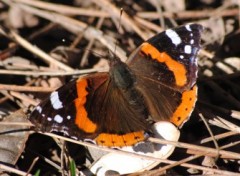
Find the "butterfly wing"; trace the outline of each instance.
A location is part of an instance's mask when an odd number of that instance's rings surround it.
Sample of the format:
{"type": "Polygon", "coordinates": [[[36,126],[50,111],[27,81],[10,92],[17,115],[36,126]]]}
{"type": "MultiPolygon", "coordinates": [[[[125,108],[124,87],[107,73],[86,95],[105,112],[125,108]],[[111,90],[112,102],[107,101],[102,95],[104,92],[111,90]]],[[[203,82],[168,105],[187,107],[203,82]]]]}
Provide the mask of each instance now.
{"type": "Polygon", "coordinates": [[[143,102],[142,98],[137,91],[129,89],[129,90],[123,94],[129,94],[128,101],[125,100],[125,96],[122,95],[122,91],[109,79],[108,73],[98,73],[79,78],[63,86],[57,90],[51,93],[50,97],[45,100],[37,106],[30,116],[30,120],[38,130],[45,132],[60,132],[66,135],[79,140],[94,140],[98,144],[106,146],[119,146],[132,145],[144,139],[144,131],[148,129],[148,126],[146,120],[147,114],[142,103],[143,102]]]}
{"type": "Polygon", "coordinates": [[[137,88],[144,96],[149,112],[153,119],[157,121],[162,120],[171,120],[176,126],[181,126],[191,113],[194,107],[196,101],[197,89],[195,85],[197,76],[197,54],[200,48],[200,34],[203,29],[201,25],[195,24],[191,24],[189,25],[183,26],[173,29],[169,29],[155,36],[142,44],[137,50],[129,59],[127,62],[130,68],[136,76],[137,80],[137,88]]]}

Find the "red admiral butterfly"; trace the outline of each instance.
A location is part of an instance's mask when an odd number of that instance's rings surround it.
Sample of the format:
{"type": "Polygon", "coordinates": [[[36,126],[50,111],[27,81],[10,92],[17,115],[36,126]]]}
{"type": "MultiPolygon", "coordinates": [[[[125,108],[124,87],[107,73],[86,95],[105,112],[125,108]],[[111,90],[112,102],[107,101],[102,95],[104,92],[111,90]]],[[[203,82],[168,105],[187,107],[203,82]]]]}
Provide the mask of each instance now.
{"type": "Polygon", "coordinates": [[[77,140],[91,141],[104,146],[126,146],[134,144],[145,139],[146,133],[150,131],[150,119],[154,121],[170,121],[177,126],[180,127],[189,117],[194,108],[197,97],[197,88],[195,84],[197,76],[197,54],[200,48],[200,35],[203,29],[201,25],[195,24],[190,24],[173,29],[169,29],[151,38],[138,47],[129,58],[125,64],[117,58],[110,58],[110,71],[106,73],[96,73],[81,77],[79,79],[72,81],[55,91],[45,100],[38,105],[30,115],[30,121],[35,125],[35,129],[45,132],[61,132],[66,135],[77,140]]]}

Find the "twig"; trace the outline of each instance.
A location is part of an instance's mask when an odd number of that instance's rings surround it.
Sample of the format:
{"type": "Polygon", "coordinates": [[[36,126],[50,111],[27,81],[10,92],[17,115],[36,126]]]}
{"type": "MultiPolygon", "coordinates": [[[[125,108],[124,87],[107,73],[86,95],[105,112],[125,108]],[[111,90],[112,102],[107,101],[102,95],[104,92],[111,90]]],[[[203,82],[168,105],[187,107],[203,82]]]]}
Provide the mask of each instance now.
{"type": "Polygon", "coordinates": [[[234,70],[232,68],[220,61],[219,61],[215,63],[215,66],[227,74],[233,74],[234,72],[234,70]]]}
{"type": "Polygon", "coordinates": [[[161,173],[169,169],[182,164],[185,163],[189,162],[190,161],[198,158],[202,156],[203,155],[193,155],[195,156],[191,156],[181,160],[169,165],[163,167],[156,170],[150,174],[149,175],[149,176],[153,176],[157,174],[157,173],[161,173]]]}
{"type": "MultiPolygon", "coordinates": [[[[184,11],[176,13],[170,12],[163,12],[163,16],[167,18],[181,19],[185,19],[189,18],[193,19],[194,18],[202,18],[211,17],[215,11],[213,10],[203,10],[199,11],[196,10],[192,11],[184,11]]],[[[159,16],[158,12],[139,12],[138,11],[137,16],[142,18],[154,20],[159,18],[159,16]]],[[[225,9],[227,10],[223,10],[217,15],[220,16],[226,17],[229,16],[238,16],[239,14],[239,9],[225,9]]]]}
{"type": "Polygon", "coordinates": [[[10,95],[11,95],[16,98],[20,99],[22,102],[26,103],[27,102],[32,105],[36,106],[40,103],[39,102],[31,98],[30,97],[18,92],[12,91],[10,91],[10,95]]]}
{"type": "Polygon", "coordinates": [[[211,59],[215,56],[213,54],[208,51],[204,49],[202,49],[199,51],[199,55],[202,55],[208,57],[210,59],[211,59]]]}
{"type": "Polygon", "coordinates": [[[238,111],[232,110],[231,112],[231,116],[236,119],[240,120],[240,111],[238,111]]]}
{"type": "Polygon", "coordinates": [[[214,120],[209,120],[209,124],[210,123],[217,126],[228,130],[233,131],[240,133],[240,127],[235,124],[228,121],[220,117],[216,117],[218,118],[214,118],[214,120]]]}
{"type": "Polygon", "coordinates": [[[27,172],[27,176],[29,174],[36,163],[39,159],[39,157],[36,157],[31,164],[27,172]]]}
{"type": "Polygon", "coordinates": [[[83,37],[84,33],[83,35],[83,32],[79,32],[81,33],[77,34],[77,36],[74,40],[69,47],[71,49],[75,49],[76,47],[83,37]]]}
{"type": "MultiPolygon", "coordinates": [[[[3,95],[4,93],[5,95],[6,96],[0,99],[0,104],[9,99],[13,100],[11,94],[10,96],[8,92],[7,94],[5,90],[5,94],[3,91],[3,95]]],[[[31,81],[25,84],[25,86],[27,86],[31,85],[35,82],[36,82],[37,79],[32,79],[31,81]]]]}
{"type": "Polygon", "coordinates": [[[63,14],[70,15],[80,15],[85,16],[102,17],[109,17],[109,14],[105,12],[97,10],[98,9],[87,9],[75,7],[64,5],[60,5],[58,4],[41,1],[35,0],[13,0],[16,2],[21,3],[35,7],[53,11],[63,14]]]}
{"type": "MultiPolygon", "coordinates": [[[[6,97],[8,98],[6,99],[9,99],[13,101],[14,101],[14,97],[11,95],[6,91],[1,91],[0,93],[2,94],[6,97]]],[[[21,107],[23,108],[24,107],[20,106],[21,107]]]]}
{"type": "Polygon", "coordinates": [[[218,150],[219,150],[219,146],[215,138],[215,136],[214,136],[212,131],[204,117],[201,113],[199,115],[202,120],[204,123],[211,137],[213,142],[214,142],[214,144],[217,149],[218,150]]]}
{"type": "MultiPolygon", "coordinates": [[[[92,47],[95,41],[95,40],[93,37],[89,42],[82,57],[80,65],[82,67],[86,65],[87,63],[87,59],[89,55],[90,51],[90,50],[92,47]]],[[[96,28],[96,29],[100,29],[104,21],[104,18],[100,18],[97,23],[96,28]]]]}
{"type": "Polygon", "coordinates": [[[33,76],[66,76],[86,74],[100,71],[104,71],[105,70],[95,69],[91,69],[77,70],[64,72],[59,70],[57,71],[44,72],[28,71],[12,70],[1,70],[0,68],[0,74],[11,75],[16,75],[33,76]]]}
{"type": "MultiPolygon", "coordinates": [[[[230,136],[239,134],[239,133],[234,131],[230,131],[228,132],[217,135],[216,135],[213,137],[217,140],[225,138],[230,136]]],[[[202,144],[205,143],[212,141],[214,139],[211,137],[207,137],[209,138],[202,139],[200,143],[202,144]]]]}
{"type": "Polygon", "coordinates": [[[9,91],[2,90],[1,93],[13,101],[17,103],[18,103],[18,105],[22,108],[26,107],[24,106],[18,102],[14,101],[14,98],[17,98],[21,100],[26,103],[27,102],[30,104],[35,106],[38,105],[39,102],[38,102],[35,100],[31,98],[30,97],[20,93],[19,92],[11,91],[7,92],[9,91]]]}
{"type": "Polygon", "coordinates": [[[162,32],[163,30],[164,29],[159,26],[147,20],[140,18],[136,16],[134,16],[134,20],[135,20],[142,26],[144,26],[148,28],[149,29],[153,30],[157,32],[162,32]]]}
{"type": "MultiPolygon", "coordinates": [[[[221,149],[225,149],[236,145],[240,144],[240,141],[235,141],[237,142],[230,143],[226,145],[219,147],[221,149]]],[[[191,150],[187,150],[188,155],[189,154],[202,155],[202,153],[203,155],[202,151],[191,150]]],[[[204,155],[206,155],[212,157],[217,157],[209,153],[204,153],[204,155]]],[[[223,158],[228,159],[232,159],[227,157],[228,156],[224,157],[226,156],[220,156],[223,158]]]]}
{"type": "Polygon", "coordinates": [[[0,165],[0,169],[4,170],[8,172],[17,174],[23,176],[33,176],[31,174],[27,174],[27,173],[14,168],[1,164],[0,165]]]}
{"type": "Polygon", "coordinates": [[[55,90],[56,88],[47,87],[43,87],[27,86],[22,86],[14,85],[0,84],[0,90],[16,91],[20,91],[35,92],[51,92],[55,90]]]}
{"type": "Polygon", "coordinates": [[[189,149],[198,150],[204,152],[210,153],[214,155],[215,156],[219,155],[218,154],[218,153],[222,156],[234,159],[240,159],[240,154],[233,152],[223,150],[219,150],[219,151],[215,149],[201,146],[194,145],[186,143],[180,142],[167,141],[167,140],[153,138],[149,138],[148,140],[155,143],[164,144],[170,144],[181,148],[185,148],[189,149]]]}
{"type": "Polygon", "coordinates": [[[232,142],[228,144],[221,147],[222,148],[227,148],[232,147],[236,145],[239,145],[240,143],[240,141],[235,141],[237,142],[232,142]]]}
{"type": "Polygon", "coordinates": [[[6,97],[1,98],[0,100],[0,104],[8,100],[8,97],[4,96],[6,97]]]}
{"type": "Polygon", "coordinates": [[[0,124],[2,126],[7,126],[5,125],[14,126],[35,126],[33,124],[26,122],[5,122],[1,121],[0,124]]]}
{"type": "Polygon", "coordinates": [[[149,1],[152,5],[152,6],[156,8],[157,14],[158,12],[159,18],[158,17],[160,24],[160,25],[164,30],[165,28],[165,23],[163,13],[161,1],[155,0],[149,0],[149,1]]]}

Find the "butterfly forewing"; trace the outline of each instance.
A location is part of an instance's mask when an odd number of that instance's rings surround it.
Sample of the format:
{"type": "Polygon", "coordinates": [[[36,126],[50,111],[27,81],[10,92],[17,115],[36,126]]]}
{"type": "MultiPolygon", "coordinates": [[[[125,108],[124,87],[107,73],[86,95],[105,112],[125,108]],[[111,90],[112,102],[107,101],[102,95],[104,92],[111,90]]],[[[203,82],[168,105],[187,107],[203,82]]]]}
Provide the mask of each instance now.
{"type": "Polygon", "coordinates": [[[127,62],[132,71],[137,75],[143,76],[165,85],[179,91],[189,90],[196,83],[197,73],[197,54],[200,48],[200,35],[203,29],[201,25],[195,24],[191,24],[189,25],[183,26],[173,29],[169,29],[163,32],[156,35],[145,42],[140,46],[136,54],[131,56],[127,62]],[[143,58],[148,61],[142,61],[142,57],[143,58]]]}

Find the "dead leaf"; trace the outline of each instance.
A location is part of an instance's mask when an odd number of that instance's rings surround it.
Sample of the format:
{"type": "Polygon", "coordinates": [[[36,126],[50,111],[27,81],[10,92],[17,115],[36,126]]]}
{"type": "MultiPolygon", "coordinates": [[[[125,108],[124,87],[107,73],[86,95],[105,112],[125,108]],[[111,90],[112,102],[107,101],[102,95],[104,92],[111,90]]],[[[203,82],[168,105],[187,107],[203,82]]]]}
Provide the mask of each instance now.
{"type": "MultiPolygon", "coordinates": [[[[0,123],[1,126],[0,131],[0,162],[12,165],[16,164],[17,161],[23,151],[25,147],[25,144],[27,140],[30,132],[23,129],[28,129],[28,126],[22,125],[11,125],[11,123],[18,123],[16,122],[23,123],[27,123],[28,121],[26,117],[26,114],[21,110],[19,110],[8,116],[3,119],[0,123]]],[[[1,174],[1,169],[0,172],[1,174]]]]}

